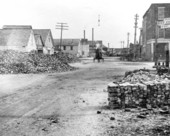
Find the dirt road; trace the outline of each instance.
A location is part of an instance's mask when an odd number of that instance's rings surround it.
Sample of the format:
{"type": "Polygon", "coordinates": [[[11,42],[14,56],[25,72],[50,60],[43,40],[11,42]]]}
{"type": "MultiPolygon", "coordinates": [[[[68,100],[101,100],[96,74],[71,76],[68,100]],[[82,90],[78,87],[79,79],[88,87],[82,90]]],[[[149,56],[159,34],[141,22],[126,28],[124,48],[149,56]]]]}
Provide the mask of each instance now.
{"type": "Polygon", "coordinates": [[[124,75],[125,71],[130,70],[141,68],[151,68],[154,63],[140,63],[136,62],[132,63],[128,62],[121,62],[116,58],[107,58],[104,63],[93,63],[90,59],[84,60],[80,63],[70,64],[79,68],[78,70],[71,72],[49,74],[25,75],[1,75],[0,78],[1,81],[0,86],[1,87],[0,92],[0,136],[93,136],[104,135],[108,136],[111,128],[112,124],[110,121],[110,115],[112,111],[107,110],[107,93],[106,91],[108,83],[119,78],[124,75]],[[97,110],[101,112],[101,114],[97,114],[97,110]]]}

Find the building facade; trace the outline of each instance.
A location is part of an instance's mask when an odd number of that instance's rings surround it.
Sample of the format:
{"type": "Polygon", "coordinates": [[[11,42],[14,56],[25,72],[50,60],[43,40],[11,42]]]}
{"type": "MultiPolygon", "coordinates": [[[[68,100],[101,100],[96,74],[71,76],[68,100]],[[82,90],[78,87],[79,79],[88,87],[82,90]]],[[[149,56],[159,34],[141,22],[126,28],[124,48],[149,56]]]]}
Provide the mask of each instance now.
{"type": "Polygon", "coordinates": [[[142,38],[141,36],[142,44],[142,53],[143,59],[152,61],[156,60],[160,58],[165,59],[165,51],[170,49],[170,29],[166,23],[166,19],[169,20],[170,20],[170,3],[158,3],[156,4],[151,4],[151,5],[144,15],[143,17],[142,28],[142,38]]]}
{"type": "Polygon", "coordinates": [[[54,39],[54,43],[55,47],[56,50],[62,48],[60,49],[64,52],[70,53],[75,55],[79,57],[85,57],[89,56],[89,47],[88,40],[86,39],[62,39],[61,48],[60,46],[60,39],[54,39]]]}
{"type": "Polygon", "coordinates": [[[0,50],[15,50],[23,52],[29,52],[33,50],[37,50],[37,48],[35,40],[34,33],[31,26],[24,26],[6,25],[2,27],[4,28],[0,30],[0,50]]]}
{"type": "Polygon", "coordinates": [[[50,29],[33,29],[35,35],[40,35],[43,43],[43,53],[46,54],[54,54],[54,43],[51,31],[50,29]]]}
{"type": "Polygon", "coordinates": [[[90,56],[94,57],[95,55],[96,48],[102,48],[103,46],[103,42],[101,40],[98,40],[94,41],[88,41],[89,45],[89,56],[90,56]]]}
{"type": "Polygon", "coordinates": [[[0,30],[0,50],[7,50],[12,49],[10,50],[15,50],[23,52],[29,52],[33,50],[46,54],[53,54],[54,52],[54,44],[52,35],[50,29],[32,29],[32,26],[26,25],[6,25],[1,29],[0,30]]]}

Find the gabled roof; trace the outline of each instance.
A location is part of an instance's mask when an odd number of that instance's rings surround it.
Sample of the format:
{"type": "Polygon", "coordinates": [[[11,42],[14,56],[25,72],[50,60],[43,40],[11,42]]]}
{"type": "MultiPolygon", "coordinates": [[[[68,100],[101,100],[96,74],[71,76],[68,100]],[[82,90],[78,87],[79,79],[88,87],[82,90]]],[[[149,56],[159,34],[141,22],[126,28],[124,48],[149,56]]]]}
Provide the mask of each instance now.
{"type": "Polygon", "coordinates": [[[11,26],[7,27],[9,28],[5,27],[2,27],[5,29],[1,29],[0,32],[0,46],[18,46],[22,47],[27,46],[29,39],[32,29],[18,28],[11,26]]]}
{"type": "Polygon", "coordinates": [[[51,31],[50,29],[33,29],[34,33],[34,34],[41,35],[41,37],[43,41],[44,44],[46,40],[48,35],[51,31]]]}
{"type": "Polygon", "coordinates": [[[3,29],[32,29],[32,26],[28,25],[5,25],[4,24],[3,29]]]}
{"type": "Polygon", "coordinates": [[[38,48],[42,48],[44,45],[42,39],[40,35],[34,34],[35,40],[37,47],[38,48]],[[38,43],[40,40],[41,43],[40,44],[38,43]]]}
{"type": "MultiPolygon", "coordinates": [[[[62,45],[65,46],[78,46],[78,44],[79,44],[81,39],[62,39],[62,45]]],[[[60,39],[54,39],[54,44],[55,46],[59,46],[60,44],[60,39]]]]}

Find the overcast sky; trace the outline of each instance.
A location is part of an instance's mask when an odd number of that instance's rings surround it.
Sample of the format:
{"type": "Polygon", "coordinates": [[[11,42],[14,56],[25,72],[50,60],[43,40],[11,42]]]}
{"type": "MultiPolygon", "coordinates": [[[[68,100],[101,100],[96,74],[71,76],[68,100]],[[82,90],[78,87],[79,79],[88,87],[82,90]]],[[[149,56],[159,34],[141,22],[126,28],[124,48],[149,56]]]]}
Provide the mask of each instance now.
{"type": "MultiPolygon", "coordinates": [[[[127,43],[127,32],[130,32],[130,42],[134,42],[134,15],[137,14],[139,15],[138,25],[139,29],[142,25],[142,17],[152,3],[170,3],[170,0],[0,0],[0,28],[4,25],[31,25],[35,29],[51,29],[54,38],[60,38],[60,31],[54,28],[57,22],[63,22],[68,24],[69,30],[64,31],[63,38],[83,38],[83,30],[86,30],[86,36],[90,41],[92,38],[92,28],[94,28],[94,40],[102,40],[106,46],[110,42],[110,47],[117,48],[121,47],[120,41],[125,41],[125,46],[127,43]],[[98,17],[100,14],[100,26],[98,26],[98,17]]],[[[139,36],[139,31],[137,31],[137,40],[139,36]]]]}

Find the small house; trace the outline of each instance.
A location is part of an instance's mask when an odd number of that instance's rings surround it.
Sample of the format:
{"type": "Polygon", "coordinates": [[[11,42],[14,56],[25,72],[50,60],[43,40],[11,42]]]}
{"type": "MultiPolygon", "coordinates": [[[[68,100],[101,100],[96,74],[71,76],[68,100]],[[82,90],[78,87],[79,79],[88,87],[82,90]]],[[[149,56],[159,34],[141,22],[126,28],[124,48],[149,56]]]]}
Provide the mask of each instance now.
{"type": "MultiPolygon", "coordinates": [[[[34,33],[34,34],[38,39],[37,38],[38,41],[36,42],[40,42],[37,44],[41,44],[39,43],[42,42],[42,46],[41,47],[43,46],[43,53],[46,54],[53,54],[54,52],[54,43],[51,31],[50,29],[33,29],[34,33]],[[39,38],[37,37],[41,37],[41,39],[39,38]]],[[[40,45],[38,45],[39,46],[40,48],[40,45]]]]}
{"type": "Polygon", "coordinates": [[[24,52],[29,52],[33,50],[35,50],[37,49],[35,40],[34,33],[32,29],[32,26],[28,26],[12,25],[6,25],[2,27],[4,28],[0,30],[0,50],[6,50],[10,49],[19,51],[24,52]]]}
{"type": "Polygon", "coordinates": [[[78,56],[79,57],[85,57],[89,56],[89,47],[88,40],[86,39],[62,39],[62,41],[59,40],[61,39],[54,39],[55,49],[60,49],[64,52],[70,53],[78,56]]]}

